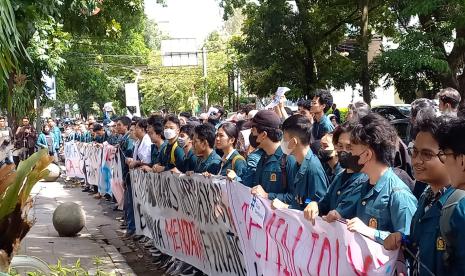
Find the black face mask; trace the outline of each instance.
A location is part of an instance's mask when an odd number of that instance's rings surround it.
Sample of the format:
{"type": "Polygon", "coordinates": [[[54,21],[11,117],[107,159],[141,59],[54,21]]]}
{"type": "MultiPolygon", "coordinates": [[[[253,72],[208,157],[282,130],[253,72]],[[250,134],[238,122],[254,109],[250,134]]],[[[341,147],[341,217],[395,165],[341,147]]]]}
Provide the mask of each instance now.
{"type": "Polygon", "coordinates": [[[254,148],[256,148],[260,145],[259,144],[257,141],[257,137],[259,136],[254,136],[251,132],[249,136],[249,141],[250,145],[254,148]]]}
{"type": "Polygon", "coordinates": [[[364,166],[364,164],[362,165],[358,163],[360,156],[356,155],[352,155],[352,153],[343,151],[339,152],[338,151],[338,156],[339,162],[342,168],[349,169],[357,173],[361,171],[361,170],[364,166]]]}
{"type": "Polygon", "coordinates": [[[325,163],[329,161],[334,157],[330,155],[334,154],[333,153],[333,150],[326,150],[322,148],[319,148],[317,155],[321,162],[325,163]]]}

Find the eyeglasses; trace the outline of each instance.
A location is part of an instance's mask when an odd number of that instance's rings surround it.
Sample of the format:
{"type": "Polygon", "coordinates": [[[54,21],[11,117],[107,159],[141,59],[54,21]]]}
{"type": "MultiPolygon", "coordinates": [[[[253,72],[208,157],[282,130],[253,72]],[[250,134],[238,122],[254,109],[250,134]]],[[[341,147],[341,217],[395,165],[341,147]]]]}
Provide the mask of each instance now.
{"type": "Polygon", "coordinates": [[[430,161],[435,157],[437,157],[443,162],[441,159],[441,150],[439,153],[435,154],[434,152],[427,150],[422,150],[420,151],[413,147],[407,149],[412,158],[417,158],[419,154],[420,161],[421,160],[425,162],[430,161]]]}
{"type": "Polygon", "coordinates": [[[441,150],[440,152],[439,150],[438,156],[439,160],[443,163],[445,163],[446,160],[448,155],[454,155],[454,153],[452,152],[447,153],[441,150]]]}

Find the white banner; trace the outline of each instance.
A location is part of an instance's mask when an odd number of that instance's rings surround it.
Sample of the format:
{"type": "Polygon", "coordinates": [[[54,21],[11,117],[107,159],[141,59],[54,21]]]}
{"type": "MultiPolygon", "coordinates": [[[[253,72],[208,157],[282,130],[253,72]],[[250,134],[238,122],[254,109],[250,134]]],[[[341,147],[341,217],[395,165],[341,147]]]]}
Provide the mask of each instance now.
{"type": "Polygon", "coordinates": [[[254,197],[250,193],[250,189],[239,183],[234,183],[218,178],[207,178],[198,175],[191,177],[169,173],[156,174],[133,170],[131,174],[137,234],[142,234],[154,239],[155,246],[165,253],[175,257],[195,266],[210,275],[364,275],[393,275],[398,252],[384,250],[380,244],[348,231],[345,225],[339,222],[330,224],[318,218],[315,227],[303,218],[302,212],[295,210],[270,210],[270,201],[254,197]]]}
{"type": "Polygon", "coordinates": [[[76,144],[74,141],[69,141],[71,142],[66,142],[64,145],[65,164],[66,170],[66,175],[70,177],[85,178],[84,171],[84,166],[83,157],[81,156],[76,144]]]}
{"type": "Polygon", "coordinates": [[[85,170],[86,180],[88,184],[93,185],[99,185],[100,176],[102,163],[102,146],[97,146],[91,143],[77,143],[77,148],[78,146],[79,151],[83,157],[85,166],[85,170]]]}
{"type": "Polygon", "coordinates": [[[142,172],[141,170],[131,170],[131,177],[137,234],[142,234],[153,239],[156,247],[163,252],[186,262],[200,269],[210,275],[246,275],[242,252],[239,239],[235,231],[226,193],[226,184],[224,180],[214,179],[207,179],[202,176],[187,177],[168,172],[160,174],[142,172]]]}
{"type": "Polygon", "coordinates": [[[392,275],[397,258],[398,251],[387,251],[379,244],[356,233],[349,232],[346,225],[340,222],[328,223],[318,217],[314,226],[304,218],[302,211],[292,210],[271,210],[271,201],[252,196],[249,188],[237,183],[232,183],[227,187],[232,211],[244,251],[248,275],[371,275],[392,275]]]}
{"type": "Polygon", "coordinates": [[[92,143],[83,143],[71,141],[66,143],[64,148],[65,154],[66,174],[70,177],[86,178],[88,184],[97,185],[100,193],[103,195],[105,194],[114,195],[118,203],[118,206],[121,210],[123,206],[124,195],[122,167],[121,160],[118,148],[108,144],[103,145],[92,143]]]}

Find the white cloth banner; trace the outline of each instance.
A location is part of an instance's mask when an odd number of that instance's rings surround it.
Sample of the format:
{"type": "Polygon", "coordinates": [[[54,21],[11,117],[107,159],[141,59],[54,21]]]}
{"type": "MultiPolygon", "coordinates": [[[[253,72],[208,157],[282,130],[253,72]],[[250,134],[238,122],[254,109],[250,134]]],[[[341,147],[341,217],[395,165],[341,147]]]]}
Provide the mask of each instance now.
{"type": "Polygon", "coordinates": [[[99,188],[103,193],[113,194],[118,202],[118,206],[121,210],[123,206],[124,195],[122,167],[121,160],[118,148],[108,144],[103,147],[103,151],[101,173],[101,179],[100,183],[99,188]]]}
{"type": "Polygon", "coordinates": [[[76,144],[74,141],[70,141],[72,142],[66,142],[64,145],[65,164],[66,170],[66,175],[70,177],[85,178],[84,171],[84,166],[83,157],[81,156],[76,144]]]}
{"type": "Polygon", "coordinates": [[[153,239],[155,246],[163,252],[190,264],[210,275],[246,275],[242,252],[239,239],[235,232],[226,194],[226,181],[217,179],[207,179],[202,176],[189,177],[168,172],[160,174],[142,172],[141,170],[131,170],[131,178],[136,227],[136,233],[145,235],[153,239]]]}
{"type": "Polygon", "coordinates": [[[371,275],[393,275],[397,257],[398,251],[387,251],[379,244],[356,233],[349,232],[346,225],[339,222],[327,223],[318,217],[314,225],[305,219],[301,211],[293,210],[271,210],[271,201],[252,196],[249,188],[237,183],[231,183],[228,187],[230,205],[242,244],[248,275],[371,275]]]}
{"type": "Polygon", "coordinates": [[[77,146],[84,159],[86,179],[87,183],[91,185],[99,185],[100,177],[102,162],[102,146],[98,146],[91,143],[77,143],[77,146]]]}
{"type": "Polygon", "coordinates": [[[338,223],[329,224],[318,218],[315,227],[303,218],[302,212],[295,210],[270,210],[270,201],[253,197],[250,193],[250,189],[239,183],[234,183],[218,178],[207,178],[197,175],[191,177],[169,173],[158,174],[132,170],[131,177],[137,234],[142,234],[154,239],[155,246],[165,253],[182,260],[202,270],[209,275],[349,275],[393,275],[398,252],[385,251],[381,245],[360,235],[349,232],[344,224],[338,223]]]}
{"type": "Polygon", "coordinates": [[[124,198],[123,177],[121,160],[118,148],[108,144],[83,143],[71,141],[65,143],[65,156],[66,172],[67,176],[72,177],[85,178],[88,184],[97,185],[100,193],[114,195],[118,203],[118,207],[122,210],[124,198]]]}

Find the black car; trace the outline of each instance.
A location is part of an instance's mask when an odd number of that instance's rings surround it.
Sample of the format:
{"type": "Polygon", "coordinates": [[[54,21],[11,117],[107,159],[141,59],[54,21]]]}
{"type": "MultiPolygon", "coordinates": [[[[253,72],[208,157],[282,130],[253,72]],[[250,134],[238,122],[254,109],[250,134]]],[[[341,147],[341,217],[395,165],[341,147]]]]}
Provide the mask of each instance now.
{"type": "Polygon", "coordinates": [[[411,109],[410,105],[382,105],[384,106],[379,106],[372,108],[372,112],[378,113],[385,118],[390,121],[390,122],[396,129],[399,136],[405,144],[408,144],[410,139],[411,125],[410,121],[411,113],[411,109]]]}
{"type": "Polygon", "coordinates": [[[411,117],[411,106],[407,104],[405,105],[387,105],[377,106],[372,108],[372,112],[378,113],[379,114],[384,117],[388,120],[391,121],[395,120],[406,119],[411,117]]]}
{"type": "Polygon", "coordinates": [[[396,128],[398,135],[407,146],[411,139],[411,125],[409,117],[408,119],[404,119],[394,120],[390,122],[392,126],[393,125],[396,128]]]}

